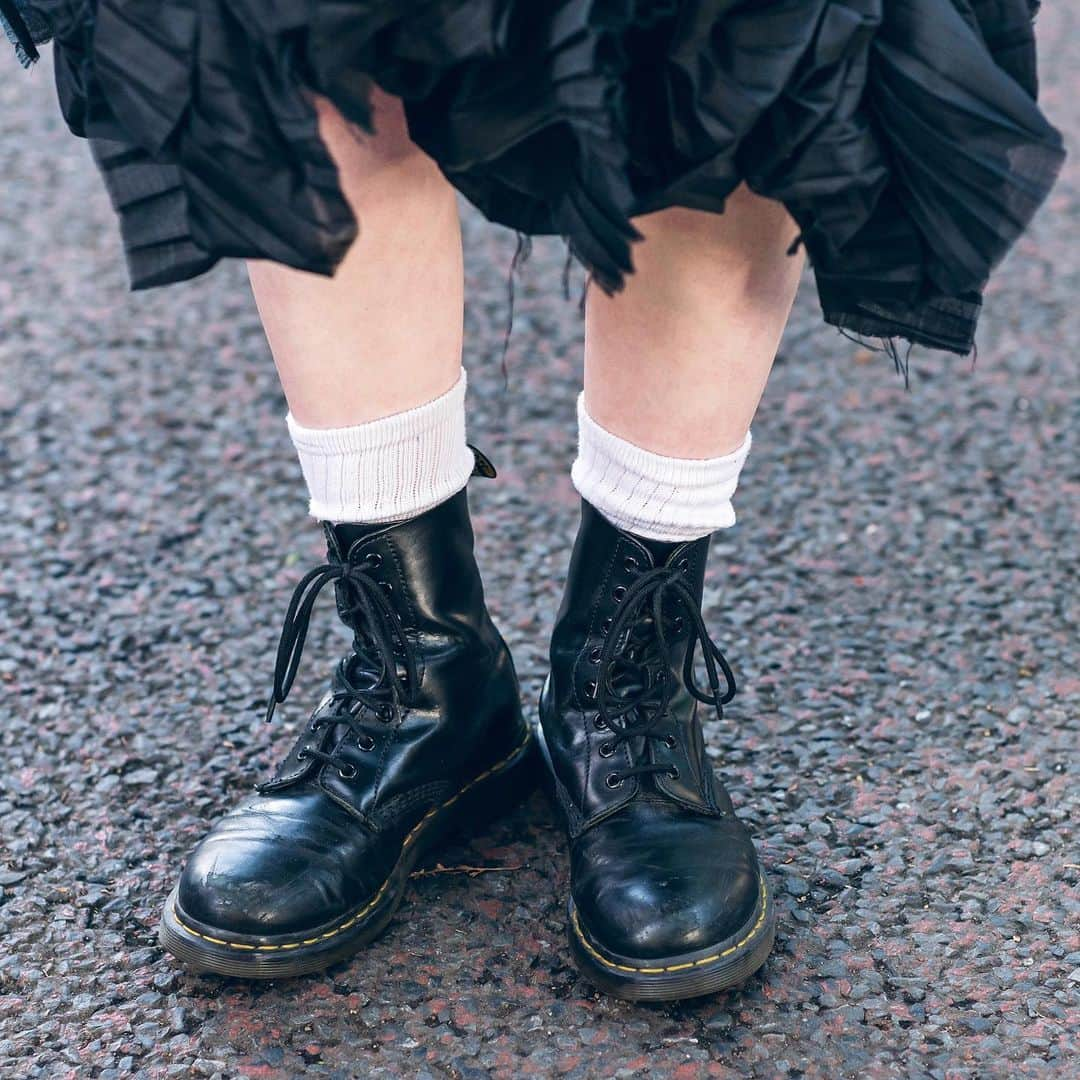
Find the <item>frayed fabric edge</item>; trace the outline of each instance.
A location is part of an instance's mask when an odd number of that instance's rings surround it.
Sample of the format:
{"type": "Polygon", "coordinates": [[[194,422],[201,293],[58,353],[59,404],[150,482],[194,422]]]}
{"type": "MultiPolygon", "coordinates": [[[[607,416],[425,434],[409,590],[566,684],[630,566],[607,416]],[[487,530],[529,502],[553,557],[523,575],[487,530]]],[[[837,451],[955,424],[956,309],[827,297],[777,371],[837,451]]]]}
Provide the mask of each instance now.
{"type": "MultiPolygon", "coordinates": [[[[908,340],[902,356],[899,342],[896,337],[888,336],[871,339],[840,327],[834,327],[841,336],[857,344],[871,352],[886,354],[893,363],[896,373],[903,377],[905,390],[911,391],[910,361],[913,350],[920,343],[908,340]]],[[[978,360],[978,345],[974,341],[966,354],[958,354],[970,358],[972,372],[976,368],[978,360]]]]}
{"type": "Polygon", "coordinates": [[[900,350],[894,337],[879,337],[877,345],[863,336],[848,331],[841,327],[837,327],[839,334],[843,337],[855,343],[872,352],[885,354],[892,360],[896,373],[903,376],[906,391],[910,391],[910,356],[914,345],[913,341],[908,343],[902,359],[900,354],[900,350]]]}
{"type": "MultiPolygon", "coordinates": [[[[515,283],[517,274],[532,255],[532,235],[516,230],[517,244],[507,273],[507,293],[508,311],[507,320],[501,352],[501,367],[504,383],[504,389],[509,386],[508,355],[513,328],[516,293],[515,283]]],[[[566,245],[566,254],[561,275],[561,287],[564,300],[570,302],[573,298],[571,288],[571,278],[574,261],[581,263],[571,247],[569,239],[564,237],[566,245]]],[[[587,270],[577,302],[578,314],[583,317],[585,313],[588,293],[594,279],[593,274],[587,270]]]]}
{"type": "Polygon", "coordinates": [[[16,58],[24,69],[29,69],[41,57],[36,45],[47,43],[51,36],[49,29],[40,18],[36,18],[22,7],[17,0],[0,0],[0,24],[6,37],[13,45],[16,58]]]}

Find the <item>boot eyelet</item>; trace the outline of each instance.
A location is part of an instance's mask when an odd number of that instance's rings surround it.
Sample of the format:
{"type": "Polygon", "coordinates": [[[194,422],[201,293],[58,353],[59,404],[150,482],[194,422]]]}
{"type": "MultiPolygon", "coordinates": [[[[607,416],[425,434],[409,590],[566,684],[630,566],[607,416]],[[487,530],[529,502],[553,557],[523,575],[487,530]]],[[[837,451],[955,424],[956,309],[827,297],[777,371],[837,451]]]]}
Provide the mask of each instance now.
{"type": "Polygon", "coordinates": [[[376,744],[376,740],[371,735],[363,735],[358,740],[358,748],[364,752],[369,752],[375,748],[376,744]]]}
{"type": "Polygon", "coordinates": [[[383,559],[380,553],[373,551],[366,554],[363,561],[370,568],[375,569],[382,565],[383,559]]]}
{"type": "Polygon", "coordinates": [[[678,746],[677,739],[672,735],[668,735],[664,737],[664,745],[670,749],[674,749],[678,746]]]}
{"type": "Polygon", "coordinates": [[[358,771],[354,765],[348,765],[344,768],[339,768],[338,773],[339,777],[344,780],[351,780],[356,778],[358,774],[358,771]]]}
{"type": "Polygon", "coordinates": [[[599,745],[599,755],[604,758],[610,758],[615,753],[615,748],[613,744],[609,742],[606,742],[599,745]]]}
{"type": "Polygon", "coordinates": [[[613,619],[605,618],[600,625],[600,631],[602,635],[607,635],[611,628],[613,619]]]}
{"type": "Polygon", "coordinates": [[[638,649],[632,646],[627,648],[624,655],[627,660],[631,662],[636,662],[639,658],[640,654],[638,649]]]}
{"type": "Polygon", "coordinates": [[[599,731],[603,731],[608,730],[608,725],[605,719],[601,716],[597,716],[594,721],[594,727],[599,731]]]}
{"type": "Polygon", "coordinates": [[[616,789],[622,786],[623,782],[623,778],[617,773],[608,773],[605,779],[605,785],[610,789],[616,789]]]}
{"type": "Polygon", "coordinates": [[[391,582],[382,580],[377,583],[388,593],[393,593],[393,586],[391,582]]]}
{"type": "Polygon", "coordinates": [[[596,682],[590,680],[584,684],[584,692],[586,697],[591,700],[595,699],[596,696],[597,686],[596,682]]]}
{"type": "Polygon", "coordinates": [[[681,634],[685,627],[685,622],[682,616],[677,616],[673,624],[673,629],[676,634],[681,634]]]}
{"type": "Polygon", "coordinates": [[[599,663],[602,655],[602,651],[601,647],[597,646],[590,651],[589,656],[590,662],[594,664],[599,663]]]}
{"type": "Polygon", "coordinates": [[[669,778],[673,780],[678,780],[680,777],[680,770],[675,765],[669,769],[668,774],[669,778]]]}
{"type": "Polygon", "coordinates": [[[689,573],[690,567],[690,560],[686,557],[682,557],[677,564],[679,571],[685,574],[689,573]]]}
{"type": "Polygon", "coordinates": [[[624,561],[624,569],[629,573],[635,572],[639,566],[638,560],[632,555],[627,555],[624,561]]]}
{"type": "Polygon", "coordinates": [[[612,592],[612,597],[616,603],[621,602],[627,591],[626,585],[617,585],[612,592]]]}
{"type": "Polygon", "coordinates": [[[308,753],[306,748],[302,748],[297,752],[296,757],[297,762],[308,760],[308,753]]]}

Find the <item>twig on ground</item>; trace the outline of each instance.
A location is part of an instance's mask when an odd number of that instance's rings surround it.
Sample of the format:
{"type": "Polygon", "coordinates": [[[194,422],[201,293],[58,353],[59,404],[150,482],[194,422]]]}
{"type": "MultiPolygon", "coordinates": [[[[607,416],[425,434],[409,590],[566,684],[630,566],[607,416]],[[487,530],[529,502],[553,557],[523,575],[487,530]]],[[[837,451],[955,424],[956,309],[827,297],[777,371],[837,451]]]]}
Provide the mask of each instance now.
{"type": "Polygon", "coordinates": [[[522,865],[484,867],[464,865],[447,867],[438,862],[434,868],[426,868],[415,871],[410,875],[413,879],[444,874],[464,873],[474,877],[484,873],[517,871],[523,869],[522,865]]]}

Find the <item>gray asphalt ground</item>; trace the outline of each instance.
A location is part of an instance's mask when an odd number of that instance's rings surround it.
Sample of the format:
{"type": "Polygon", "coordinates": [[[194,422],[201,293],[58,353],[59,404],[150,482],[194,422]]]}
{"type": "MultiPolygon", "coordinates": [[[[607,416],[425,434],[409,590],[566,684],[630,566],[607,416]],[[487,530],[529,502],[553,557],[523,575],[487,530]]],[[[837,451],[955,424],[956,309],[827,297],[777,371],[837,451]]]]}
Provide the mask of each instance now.
{"type": "MultiPolygon", "coordinates": [[[[914,352],[910,392],[886,360],[821,325],[812,286],[804,288],[755,429],[755,447],[737,502],[741,524],[715,544],[705,613],[745,688],[723,723],[709,723],[708,740],[781,898],[776,953],[743,989],[688,1003],[640,1007],[602,998],[571,967],[564,936],[565,862],[561,835],[541,797],[427,867],[386,936],[360,957],[320,977],[256,986],[180,972],[155,943],[157,913],[190,845],[282,755],[341,642],[324,607],[286,718],[261,724],[279,623],[292,583],[322,556],[283,421],[285,407],[240,266],[226,266],[194,284],[129,296],[113,218],[85,147],[65,134],[55,107],[48,61],[27,77],[10,66],[0,88],[0,835],[0,1076],[513,1077],[1080,1077],[1080,855],[1076,838],[1080,678],[1077,671],[1078,307],[1080,192],[1080,39],[1076,9],[1059,3],[1043,12],[1045,103],[1075,149],[1060,188],[990,287],[976,362],[914,352]]],[[[582,329],[575,305],[560,298],[561,245],[542,241],[520,279],[506,391],[499,368],[513,236],[467,215],[472,436],[501,467],[500,481],[474,485],[481,558],[494,611],[513,646],[531,709],[576,521],[569,476],[582,329]]]]}

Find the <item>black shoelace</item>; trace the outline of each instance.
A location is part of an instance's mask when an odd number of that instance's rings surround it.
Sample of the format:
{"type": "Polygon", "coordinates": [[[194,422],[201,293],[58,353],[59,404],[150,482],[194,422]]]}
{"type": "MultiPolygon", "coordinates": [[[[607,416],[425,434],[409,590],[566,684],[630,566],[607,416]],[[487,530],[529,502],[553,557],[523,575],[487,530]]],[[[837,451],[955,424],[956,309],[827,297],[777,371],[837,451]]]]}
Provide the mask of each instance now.
{"type": "Polygon", "coordinates": [[[713,705],[719,718],[736,691],[735,679],[727,660],[710,637],[697,599],[678,568],[666,566],[645,571],[628,586],[612,619],[599,655],[596,697],[599,716],[596,726],[610,730],[610,738],[600,749],[608,757],[622,744],[631,747],[633,766],[609,773],[605,781],[613,789],[634,775],[664,774],[677,779],[678,767],[647,761],[649,740],[659,740],[674,748],[675,736],[667,729],[668,709],[673,689],[670,667],[671,646],[664,623],[673,613],[676,632],[682,632],[684,614],[690,624],[681,682],[697,701],[713,705]],[[708,680],[708,691],[700,687],[695,674],[695,657],[700,645],[708,680]],[[624,693],[613,684],[622,675],[624,693]],[[641,740],[639,753],[634,753],[634,740],[641,740]],[[722,690],[720,674],[727,685],[722,690]],[[651,627],[644,617],[651,615],[651,627]]]}
{"type": "MultiPolygon", "coordinates": [[[[276,655],[273,691],[267,707],[266,720],[271,721],[277,705],[285,702],[297,674],[313,608],[320,591],[330,582],[341,582],[346,599],[343,609],[354,632],[353,654],[343,662],[326,711],[311,721],[311,731],[340,722],[348,725],[362,750],[371,750],[375,742],[365,723],[369,714],[383,724],[399,719],[419,681],[416,660],[400,618],[387,597],[385,588],[367,572],[380,556],[371,552],[364,563],[332,562],[318,566],[305,575],[296,586],[286,613],[276,655]]],[[[307,746],[298,753],[299,759],[314,758],[336,766],[344,779],[356,776],[355,767],[332,754],[307,746]]]]}

